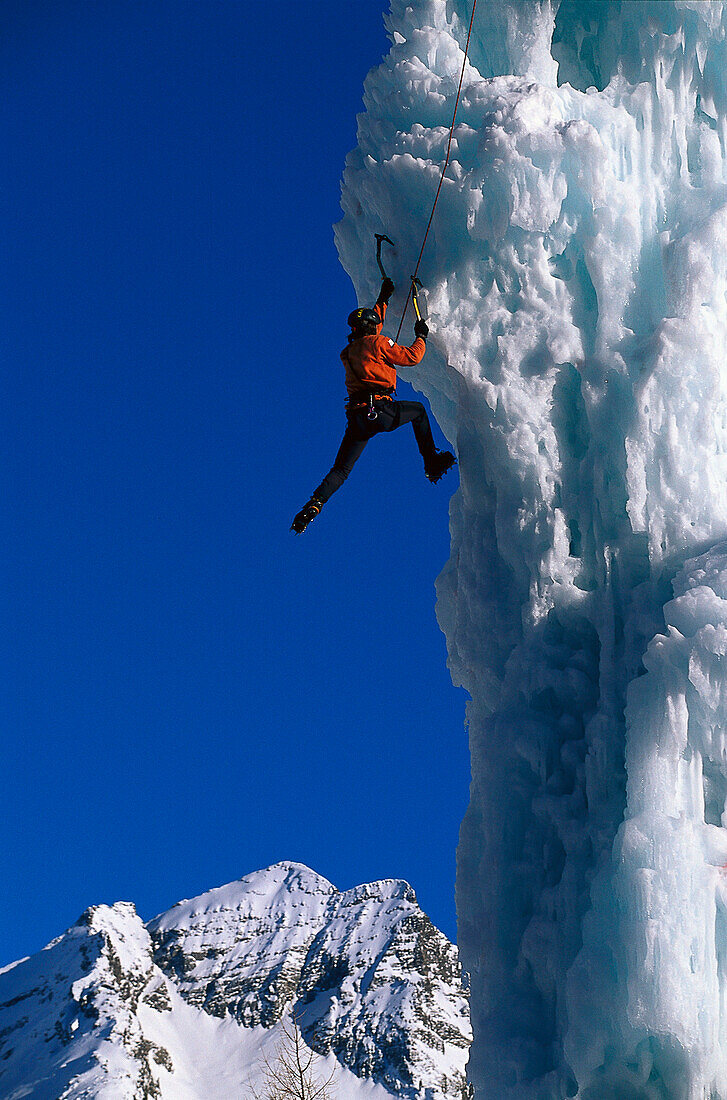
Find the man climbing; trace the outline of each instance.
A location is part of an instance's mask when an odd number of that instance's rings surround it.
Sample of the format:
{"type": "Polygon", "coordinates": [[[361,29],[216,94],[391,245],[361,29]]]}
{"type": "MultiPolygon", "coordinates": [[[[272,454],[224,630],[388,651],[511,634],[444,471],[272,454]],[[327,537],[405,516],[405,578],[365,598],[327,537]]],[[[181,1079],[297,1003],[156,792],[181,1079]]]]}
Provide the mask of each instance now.
{"type": "Polygon", "coordinates": [[[392,280],[385,276],[374,308],[360,308],[349,314],[348,321],[351,331],[347,347],[341,352],[348,395],[346,407],[347,427],[333,466],[311,498],[293,520],[291,530],[300,535],[320,511],[322,506],[346,479],[371,438],[378,433],[392,431],[404,424],[411,423],[419,450],[423,458],[425,474],[432,483],[437,482],[456,462],[454,455],[449,451],[439,452],[436,448],[426,410],[420,402],[395,400],[396,366],[418,364],[424,356],[429,329],[425,321],[419,318],[414,325],[415,339],[411,346],[404,347],[381,335],[388,302],[395,289],[392,280]]]}

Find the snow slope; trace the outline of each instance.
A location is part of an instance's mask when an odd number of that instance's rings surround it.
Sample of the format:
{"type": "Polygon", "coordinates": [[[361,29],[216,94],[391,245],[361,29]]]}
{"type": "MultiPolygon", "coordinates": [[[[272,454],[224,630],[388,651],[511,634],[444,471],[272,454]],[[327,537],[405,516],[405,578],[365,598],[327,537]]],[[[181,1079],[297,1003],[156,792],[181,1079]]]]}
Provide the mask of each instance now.
{"type": "MultiPolygon", "coordinates": [[[[459,943],[464,967],[471,974],[474,1040],[470,1068],[477,1096],[495,1100],[727,1100],[727,939],[724,880],[727,775],[724,584],[727,560],[727,9],[710,0],[533,0],[480,2],[449,167],[420,274],[429,290],[431,336],[424,361],[406,375],[425,392],[458,454],[461,484],[451,506],[452,555],[439,581],[439,618],[447,635],[452,678],[467,688],[473,783],[458,856],[459,943]]],[[[367,78],[357,146],[345,165],[337,245],[362,303],[373,301],[378,285],[372,234],[386,231],[398,244],[391,266],[400,289],[389,313],[395,330],[444,159],[472,0],[391,0],[389,56],[367,78]]]]}
{"type": "Polygon", "coordinates": [[[301,864],[283,863],[180,904],[145,926],[129,903],[95,907],[43,951],[0,972],[0,1096],[5,1100],[79,1100],[90,1097],[106,1100],[224,1100],[251,1095],[251,1088],[260,1085],[263,1057],[274,1061],[281,1036],[280,1021],[294,1009],[307,1042],[320,1056],[321,1077],[333,1071],[335,1095],[353,1100],[381,1100],[393,1096],[422,1100],[460,1100],[470,1034],[467,997],[462,988],[455,949],[418,908],[412,888],[400,881],[384,881],[342,892],[301,864]]]}

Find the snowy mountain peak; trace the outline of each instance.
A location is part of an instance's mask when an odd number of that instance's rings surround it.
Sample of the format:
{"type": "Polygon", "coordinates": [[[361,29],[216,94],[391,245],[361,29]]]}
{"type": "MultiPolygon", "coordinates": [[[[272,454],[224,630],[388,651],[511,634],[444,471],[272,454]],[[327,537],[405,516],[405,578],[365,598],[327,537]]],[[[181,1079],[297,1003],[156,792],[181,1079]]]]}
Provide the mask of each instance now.
{"type": "MultiPolygon", "coordinates": [[[[116,1080],[129,1080],[137,1090],[151,1089],[155,1083],[150,1058],[157,1065],[168,1064],[168,1052],[145,1036],[138,1015],[143,997],[154,987],[167,984],[153,963],[151,938],[131,903],[118,903],[114,906],[100,905],[87,909],[76,924],[38,953],[0,975],[0,1096],[9,1097],[31,1095],[48,1100],[127,1095],[111,1091],[116,1080]]],[[[155,1095],[144,1091],[128,1095],[155,1095]]]]}
{"type": "Polygon", "coordinates": [[[328,1062],[345,1097],[378,1100],[394,1095],[415,1100],[460,1100],[470,1035],[467,996],[462,986],[456,950],[419,909],[412,887],[400,880],[383,880],[341,892],[309,868],[293,863],[280,863],[173,907],[144,926],[132,903],[91,906],[71,928],[36,955],[0,972],[0,1094],[4,1100],[32,1094],[38,1100],[78,1100],[89,1097],[124,1100],[142,1096],[173,1100],[227,1100],[253,1079],[264,1050],[274,1056],[281,1018],[295,1009],[306,1041],[328,1062]]]}
{"type": "Polygon", "coordinates": [[[409,902],[416,906],[417,900],[415,892],[406,880],[387,879],[376,881],[372,883],[355,887],[341,895],[341,901],[346,898],[348,904],[358,904],[370,898],[395,901],[400,900],[409,902]]]}
{"type": "Polygon", "coordinates": [[[238,914],[240,920],[251,918],[256,912],[270,914],[279,911],[284,914],[291,908],[291,899],[295,898],[297,906],[303,905],[317,911],[336,890],[330,882],[304,865],[291,862],[281,862],[191,899],[181,901],[165,913],[158,916],[149,925],[158,931],[194,924],[206,915],[227,914],[226,920],[234,920],[233,914],[238,914]]]}
{"type": "MultiPolygon", "coordinates": [[[[118,957],[121,965],[128,969],[136,969],[143,955],[151,956],[151,940],[145,929],[139,930],[140,919],[132,902],[118,902],[110,906],[105,904],[89,906],[79,918],[74,928],[86,928],[92,936],[98,935],[105,941],[106,947],[118,957]]],[[[66,935],[73,933],[72,927],[66,935]]]]}

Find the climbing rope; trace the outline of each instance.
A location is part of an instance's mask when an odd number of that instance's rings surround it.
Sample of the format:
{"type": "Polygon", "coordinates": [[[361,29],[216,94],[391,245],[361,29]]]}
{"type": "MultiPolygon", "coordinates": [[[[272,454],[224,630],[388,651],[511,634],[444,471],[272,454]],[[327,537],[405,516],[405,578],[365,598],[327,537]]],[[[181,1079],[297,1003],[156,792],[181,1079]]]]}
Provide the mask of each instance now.
{"type": "Polygon", "coordinates": [[[442,187],[444,178],[449,162],[454,130],[468,56],[470,41],[477,4],[477,0],[473,0],[473,4],[464,54],[463,62],[450,130],[445,160],[436,194],[413,275],[397,332],[396,341],[398,341],[418,273],[420,264],[434,216],[437,204],[442,187]]]}

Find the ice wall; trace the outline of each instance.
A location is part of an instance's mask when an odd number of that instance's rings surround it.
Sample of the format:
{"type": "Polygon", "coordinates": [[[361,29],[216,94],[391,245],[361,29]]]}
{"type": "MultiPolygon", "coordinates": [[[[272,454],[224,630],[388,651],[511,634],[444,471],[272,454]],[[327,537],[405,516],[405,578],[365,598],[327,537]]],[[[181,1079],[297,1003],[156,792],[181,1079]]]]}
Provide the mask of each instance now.
{"type": "MultiPolygon", "coordinates": [[[[727,168],[727,7],[704,0],[525,0],[521,3],[479,2],[451,162],[420,273],[430,291],[431,334],[427,356],[408,376],[426,395],[459,456],[461,485],[451,507],[452,555],[439,581],[439,610],[454,680],[470,692],[471,802],[461,830],[457,886],[460,951],[472,982],[474,1043],[469,1071],[478,1097],[490,1100],[727,1100],[727,688],[727,168]]],[[[367,78],[358,147],[347,159],[337,244],[362,302],[371,302],[378,286],[372,233],[385,231],[398,242],[393,275],[404,288],[419,249],[445,152],[472,0],[392,0],[388,24],[392,51],[367,78]]]]}

